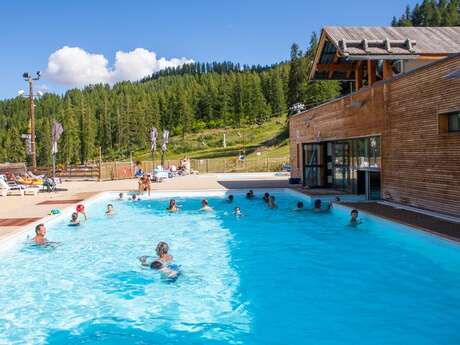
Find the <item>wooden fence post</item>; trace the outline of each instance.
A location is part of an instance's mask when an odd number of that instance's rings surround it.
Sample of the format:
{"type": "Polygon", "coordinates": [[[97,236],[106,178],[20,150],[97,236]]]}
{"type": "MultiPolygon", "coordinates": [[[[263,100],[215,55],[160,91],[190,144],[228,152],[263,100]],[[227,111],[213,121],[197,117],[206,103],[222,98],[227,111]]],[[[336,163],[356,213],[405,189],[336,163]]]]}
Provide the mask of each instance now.
{"type": "Polygon", "coordinates": [[[98,171],[99,175],[98,179],[100,183],[102,180],[102,150],[100,146],[99,148],[99,167],[98,171]]]}

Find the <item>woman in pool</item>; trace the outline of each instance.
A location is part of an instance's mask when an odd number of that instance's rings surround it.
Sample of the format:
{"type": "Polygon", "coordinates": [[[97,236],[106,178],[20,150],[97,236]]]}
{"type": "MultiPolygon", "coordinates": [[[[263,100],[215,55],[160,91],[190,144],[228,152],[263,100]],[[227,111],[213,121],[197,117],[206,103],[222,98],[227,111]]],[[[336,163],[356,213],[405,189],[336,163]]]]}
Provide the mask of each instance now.
{"type": "Polygon", "coordinates": [[[277,206],[275,202],[275,196],[271,195],[273,196],[269,196],[268,202],[268,206],[270,209],[274,209],[278,207],[277,206]]]}
{"type": "Polygon", "coordinates": [[[73,214],[72,212],[71,219],[69,225],[72,226],[79,226],[80,224],[80,222],[78,218],[78,215],[75,211],[73,214]]]}
{"type": "Polygon", "coordinates": [[[120,201],[124,199],[124,197],[123,193],[119,193],[118,201],[119,199],[120,201]]]}
{"type": "Polygon", "coordinates": [[[171,199],[169,203],[169,205],[167,209],[167,211],[172,212],[177,212],[178,210],[175,199],[171,199]]]}
{"type": "Polygon", "coordinates": [[[234,215],[238,217],[242,216],[242,215],[240,207],[236,207],[234,210],[234,215]]]}
{"type": "Polygon", "coordinates": [[[133,194],[131,198],[132,201],[140,201],[141,199],[135,194],[133,194]]]}
{"type": "Polygon", "coordinates": [[[228,197],[227,201],[228,203],[232,203],[234,201],[234,197],[231,193],[228,197]]]}
{"type": "Polygon", "coordinates": [[[202,211],[211,212],[213,211],[212,207],[210,207],[207,199],[203,199],[201,203],[201,207],[202,206],[200,210],[202,211]]]}
{"type": "Polygon", "coordinates": [[[107,207],[107,209],[105,213],[108,216],[112,216],[113,214],[113,206],[112,204],[108,204],[107,207]]]}

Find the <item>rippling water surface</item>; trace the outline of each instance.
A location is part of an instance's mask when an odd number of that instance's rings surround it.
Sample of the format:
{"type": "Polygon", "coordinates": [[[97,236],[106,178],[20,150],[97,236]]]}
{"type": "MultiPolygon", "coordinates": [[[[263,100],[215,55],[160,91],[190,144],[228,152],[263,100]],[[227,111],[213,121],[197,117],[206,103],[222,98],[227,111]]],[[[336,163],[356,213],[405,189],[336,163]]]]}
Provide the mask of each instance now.
{"type": "Polygon", "coordinates": [[[356,229],[347,225],[348,214],[338,209],[326,214],[293,211],[297,198],[289,194],[277,193],[278,210],[269,210],[259,196],[250,202],[236,192],[233,205],[218,197],[209,198],[214,213],[199,213],[200,198],[176,198],[182,210],[176,214],[166,213],[167,200],[117,201],[106,198],[89,205],[89,220],[81,227],[67,227],[67,219],[48,227],[48,239],[62,243],[54,249],[36,249],[24,242],[17,250],[4,252],[0,257],[0,344],[330,344],[381,345],[396,344],[460,344],[460,246],[368,217],[356,229]],[[136,258],[142,255],[153,255],[157,241],[166,241],[182,273],[176,281],[168,281],[152,270],[142,268],[136,258]],[[109,218],[103,214],[108,201],[114,203],[115,215],[109,218]],[[231,212],[236,205],[241,206],[244,216],[237,219],[231,212]]]}

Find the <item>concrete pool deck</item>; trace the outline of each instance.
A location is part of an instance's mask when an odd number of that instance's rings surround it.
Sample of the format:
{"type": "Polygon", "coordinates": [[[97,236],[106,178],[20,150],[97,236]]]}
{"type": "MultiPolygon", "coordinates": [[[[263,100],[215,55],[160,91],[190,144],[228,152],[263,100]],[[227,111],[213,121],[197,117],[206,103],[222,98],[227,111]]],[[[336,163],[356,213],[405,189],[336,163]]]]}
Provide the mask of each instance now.
{"type": "MultiPolygon", "coordinates": [[[[115,191],[137,191],[137,179],[125,179],[127,180],[105,181],[101,182],[85,180],[64,180],[59,187],[59,191],[50,193],[41,192],[36,196],[29,195],[0,197],[0,240],[10,236],[38,220],[48,216],[49,211],[53,208],[65,209],[73,206],[74,204],[90,198],[102,192],[115,191]]],[[[180,177],[161,183],[152,183],[152,194],[156,191],[188,191],[215,190],[273,188],[291,188],[315,198],[324,197],[328,195],[336,195],[316,190],[307,191],[295,185],[288,185],[288,176],[277,176],[268,173],[256,174],[208,174],[180,177]]],[[[460,222],[451,221],[434,216],[421,213],[414,210],[405,210],[374,202],[342,202],[343,205],[361,210],[389,220],[407,225],[445,237],[460,242],[460,222]]]]}

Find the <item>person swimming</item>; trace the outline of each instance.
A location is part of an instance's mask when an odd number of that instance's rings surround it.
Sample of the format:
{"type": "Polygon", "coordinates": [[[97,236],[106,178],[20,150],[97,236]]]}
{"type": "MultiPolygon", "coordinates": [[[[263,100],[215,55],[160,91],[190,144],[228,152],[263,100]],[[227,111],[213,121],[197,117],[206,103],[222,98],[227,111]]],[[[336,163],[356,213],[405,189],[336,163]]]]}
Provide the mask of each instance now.
{"type": "Polygon", "coordinates": [[[123,193],[119,193],[118,198],[118,200],[123,200],[124,198],[124,197],[123,193]]]}
{"type": "Polygon", "coordinates": [[[234,215],[238,217],[242,216],[242,213],[240,207],[235,207],[234,211],[234,215]]]}
{"type": "Polygon", "coordinates": [[[264,192],[263,200],[268,203],[269,202],[270,194],[266,192],[265,194],[264,192]]]}
{"type": "Polygon", "coordinates": [[[332,207],[332,201],[329,202],[327,207],[328,208],[323,210],[322,207],[322,201],[320,199],[316,199],[314,203],[314,211],[316,212],[329,211],[332,207]]]}
{"type": "Polygon", "coordinates": [[[304,203],[301,201],[297,202],[297,204],[295,210],[298,211],[303,211],[304,209],[304,203]]]}
{"type": "Polygon", "coordinates": [[[250,200],[252,200],[254,198],[254,194],[253,190],[248,190],[250,191],[246,193],[246,198],[250,200]]]}
{"type": "Polygon", "coordinates": [[[135,194],[133,194],[131,198],[132,201],[140,201],[141,199],[135,194]]]}
{"type": "Polygon", "coordinates": [[[350,214],[351,215],[350,224],[351,225],[355,226],[361,223],[361,220],[358,219],[358,216],[359,214],[357,209],[353,209],[350,214]]]}
{"type": "Polygon", "coordinates": [[[46,245],[47,243],[46,234],[47,230],[44,224],[42,223],[40,224],[38,224],[35,228],[35,237],[31,240],[33,240],[35,244],[40,245],[46,245]]]}
{"type": "Polygon", "coordinates": [[[200,210],[202,211],[211,212],[213,211],[213,208],[209,206],[209,204],[207,199],[203,199],[201,203],[201,207],[202,206],[200,210]]]}
{"type": "Polygon", "coordinates": [[[178,210],[175,199],[171,199],[169,203],[169,205],[167,209],[167,211],[172,212],[177,212],[178,210]]]}
{"type": "Polygon", "coordinates": [[[78,216],[83,215],[85,222],[88,218],[85,210],[85,206],[82,204],[78,204],[76,207],[76,212],[78,216]]]}
{"type": "Polygon", "coordinates": [[[161,261],[164,263],[168,263],[173,261],[173,257],[169,254],[168,253],[169,249],[169,245],[165,242],[164,241],[160,241],[157,245],[156,249],[156,253],[160,261],[161,261]]]}
{"type": "Polygon", "coordinates": [[[80,224],[80,222],[78,218],[78,213],[74,212],[73,212],[71,216],[71,220],[70,221],[69,226],[79,226],[80,224]]]}
{"type": "Polygon", "coordinates": [[[166,265],[162,263],[162,262],[158,260],[154,260],[150,265],[150,269],[158,270],[162,273],[169,279],[175,279],[179,276],[179,272],[176,265],[166,265]]]}
{"type": "Polygon", "coordinates": [[[234,196],[231,194],[230,194],[227,199],[228,204],[229,203],[232,203],[234,200],[234,196]]]}
{"type": "Polygon", "coordinates": [[[271,195],[270,197],[269,195],[268,203],[268,207],[272,209],[278,208],[277,207],[277,206],[275,202],[275,196],[271,195]]]}
{"type": "Polygon", "coordinates": [[[35,246],[37,246],[49,248],[53,248],[53,249],[57,247],[62,243],[60,242],[56,242],[47,240],[46,237],[47,230],[44,224],[43,223],[39,224],[35,227],[35,233],[36,235],[32,238],[32,242],[33,240],[35,246]]]}
{"type": "Polygon", "coordinates": [[[107,207],[107,209],[105,213],[108,216],[112,216],[113,214],[113,206],[112,204],[108,204],[107,207]]]}

